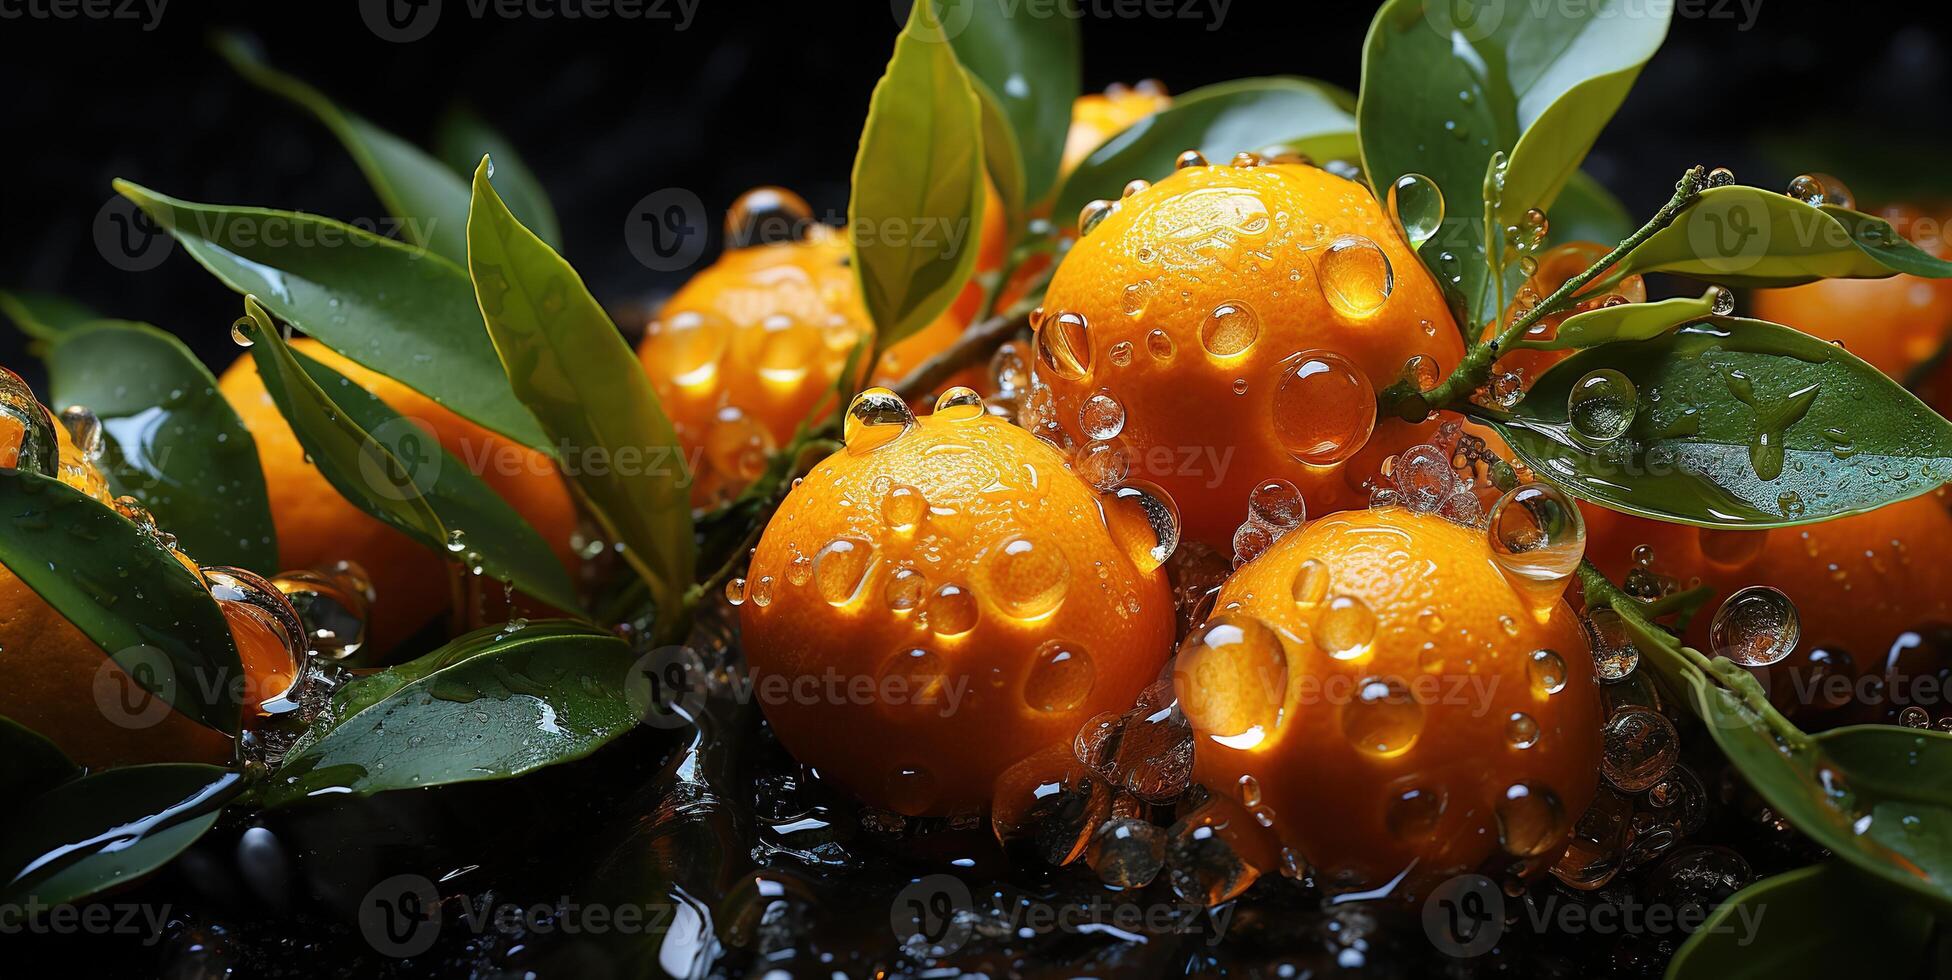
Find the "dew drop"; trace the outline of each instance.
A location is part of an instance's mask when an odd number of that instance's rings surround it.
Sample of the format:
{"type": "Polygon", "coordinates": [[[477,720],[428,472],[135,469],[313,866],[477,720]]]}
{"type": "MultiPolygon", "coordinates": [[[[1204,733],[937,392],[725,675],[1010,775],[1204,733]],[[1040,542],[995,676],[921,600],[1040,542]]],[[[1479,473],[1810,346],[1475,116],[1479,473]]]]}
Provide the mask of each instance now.
{"type": "Polygon", "coordinates": [[[1071,570],[1062,549],[1055,544],[1015,535],[998,545],[980,566],[985,594],[1007,614],[1019,619],[1037,619],[1054,611],[1063,600],[1070,582],[1071,570]]]}
{"type": "Polygon", "coordinates": [[[1083,315],[1070,312],[1060,312],[1045,319],[1037,332],[1034,343],[1040,364],[1057,378],[1068,381],[1081,381],[1091,373],[1091,357],[1089,323],[1083,315]]]}
{"type": "Polygon", "coordinates": [[[1370,316],[1382,307],[1393,290],[1393,273],[1388,258],[1372,240],[1358,235],[1343,235],[1332,241],[1320,259],[1319,274],[1324,296],[1335,311],[1347,318],[1358,319],[1370,316]]]}
{"type": "Polygon", "coordinates": [[[904,567],[893,572],[884,588],[884,600],[890,611],[906,611],[918,607],[927,595],[928,583],[926,576],[916,569],[904,567]]]}
{"type": "Polygon", "coordinates": [[[1181,519],[1176,504],[1166,491],[1147,481],[1133,479],[1108,492],[1102,505],[1107,525],[1113,536],[1124,548],[1136,567],[1143,573],[1149,574],[1165,563],[1177,549],[1180,538],[1181,519]]]}
{"type": "Polygon", "coordinates": [[[1246,351],[1256,342],[1261,328],[1260,319],[1257,313],[1245,303],[1235,301],[1221,304],[1208,313],[1201,325],[1201,342],[1207,351],[1217,357],[1230,357],[1246,351]]]}
{"type": "Polygon", "coordinates": [[[1388,190],[1388,210],[1414,251],[1432,237],[1442,225],[1445,211],[1445,204],[1441,191],[1433,180],[1421,174],[1411,173],[1398,178],[1388,190]]]}
{"type": "Polygon", "coordinates": [[[1585,624],[1592,651],[1596,675],[1601,682],[1610,683],[1622,681],[1632,674],[1639,662],[1640,654],[1625,623],[1616,611],[1602,606],[1591,610],[1585,624]]]}
{"type": "Polygon", "coordinates": [[[934,416],[953,421],[965,421],[982,417],[986,410],[982,396],[973,389],[963,386],[954,386],[943,392],[935,403],[934,416]]]}
{"type": "Polygon", "coordinates": [[[1360,598],[1346,595],[1337,595],[1332,598],[1320,615],[1314,631],[1314,641],[1320,649],[1339,660],[1355,659],[1369,652],[1376,637],[1378,625],[1377,617],[1369,605],[1360,598]]]}
{"type": "Polygon", "coordinates": [[[1343,355],[1325,350],[1309,350],[1291,356],[1282,362],[1282,371],[1272,399],[1272,420],[1276,436],[1292,458],[1307,465],[1326,466],[1344,461],[1365,446],[1376,422],[1376,394],[1367,377],[1343,355]]]}
{"type": "Polygon", "coordinates": [[[1409,788],[1396,793],[1390,798],[1385,815],[1385,826],[1393,837],[1406,842],[1420,842],[1428,840],[1435,835],[1445,808],[1445,796],[1440,790],[1409,788]]]}
{"type": "Polygon", "coordinates": [[[1085,435],[1092,440],[1108,440],[1117,437],[1123,429],[1126,419],[1125,409],[1121,402],[1107,391],[1101,390],[1087,399],[1079,409],[1079,423],[1085,435]]]}
{"type": "Polygon", "coordinates": [[[1711,621],[1709,635],[1713,652],[1747,667],[1767,666],[1783,660],[1795,649],[1800,639],[1800,617],[1794,604],[1784,592],[1770,586],[1748,586],[1734,593],[1723,602],[1711,621]]]}
{"type": "Polygon", "coordinates": [[[1353,699],[1342,707],[1343,731],[1351,745],[1364,752],[1382,756],[1394,756],[1408,750],[1420,735],[1423,724],[1423,708],[1414,698],[1409,688],[1401,679],[1393,677],[1368,677],[1357,682],[1353,699]]]}
{"type": "Polygon", "coordinates": [[[1575,571],[1584,555],[1586,534],[1583,518],[1578,509],[1556,490],[1543,484],[1523,484],[1503,494],[1493,507],[1487,524],[1487,534],[1494,558],[1507,573],[1522,580],[1549,585],[1561,584],[1575,571]]]}
{"type": "Polygon", "coordinates": [[[956,636],[967,632],[975,626],[978,618],[978,611],[975,599],[965,588],[954,584],[945,584],[932,595],[924,610],[928,625],[937,634],[943,636],[956,636]]]}
{"type": "Polygon", "coordinates": [[[1162,329],[1154,329],[1148,333],[1146,341],[1148,353],[1157,360],[1164,362],[1172,360],[1176,351],[1176,346],[1170,336],[1162,329]]]}
{"type": "Polygon", "coordinates": [[[827,602],[835,606],[845,605],[853,601],[859,592],[875,559],[873,546],[862,538],[838,537],[825,544],[815,555],[813,561],[813,575],[816,589],[827,602]]]}
{"type": "Polygon", "coordinates": [[[850,452],[863,453],[891,443],[904,434],[915,424],[915,417],[904,400],[887,388],[874,387],[857,394],[850,404],[844,426],[843,437],[845,446],[850,452]]]}
{"type": "Polygon", "coordinates": [[[1251,520],[1275,530],[1286,530],[1300,527],[1306,519],[1306,506],[1302,495],[1292,482],[1282,479],[1274,479],[1261,482],[1249,494],[1249,516],[1251,520]]]}
{"type": "Polygon", "coordinates": [[[917,487],[898,483],[889,489],[882,500],[881,513],[890,528],[897,531],[908,531],[919,525],[929,511],[925,496],[917,487]]]}
{"type": "Polygon", "coordinates": [[[1609,368],[1592,371],[1580,378],[1572,387],[1568,395],[1568,415],[1574,434],[1590,444],[1603,444],[1611,442],[1626,434],[1636,417],[1638,394],[1633,382],[1621,372],[1609,368]]]}
{"type": "Polygon", "coordinates": [[[1270,732],[1278,723],[1288,684],[1288,665],[1282,641],[1272,628],[1255,617],[1223,613],[1188,636],[1181,644],[1173,666],[1174,687],[1182,710],[1200,734],[1231,739],[1255,731],[1270,732]]]}
{"type": "Polygon", "coordinates": [[[1494,806],[1501,844],[1506,852],[1518,857],[1534,857],[1544,854],[1557,844],[1566,829],[1563,807],[1555,793],[1543,786],[1524,782],[1509,785],[1494,806]]]}
{"type": "Polygon", "coordinates": [[[1568,678],[1567,668],[1562,658],[1555,652],[1549,649],[1538,649],[1531,654],[1528,661],[1528,674],[1533,691],[1538,695],[1550,697],[1564,689],[1568,678]]]}
{"type": "Polygon", "coordinates": [[[1505,730],[1507,740],[1512,747],[1526,750],[1536,744],[1540,737],[1540,728],[1536,720],[1524,712],[1512,712],[1507,719],[1505,730]]]}
{"type": "Polygon", "coordinates": [[[1298,606],[1309,609],[1319,605],[1326,599],[1331,577],[1327,564],[1313,558],[1304,560],[1298,565],[1292,587],[1292,596],[1298,606]]]}
{"type": "Polygon", "coordinates": [[[1672,769],[1678,759],[1679,738],[1671,723],[1658,712],[1644,706],[1630,705],[1616,712],[1602,728],[1601,773],[1611,784],[1627,792],[1639,792],[1654,786],[1672,769]]]}
{"type": "Polygon", "coordinates": [[[1034,710],[1050,713],[1071,711],[1086,701],[1094,682],[1094,671],[1090,657],[1081,647],[1061,640],[1050,640],[1039,647],[1025,681],[1024,696],[1026,703],[1034,710]]]}

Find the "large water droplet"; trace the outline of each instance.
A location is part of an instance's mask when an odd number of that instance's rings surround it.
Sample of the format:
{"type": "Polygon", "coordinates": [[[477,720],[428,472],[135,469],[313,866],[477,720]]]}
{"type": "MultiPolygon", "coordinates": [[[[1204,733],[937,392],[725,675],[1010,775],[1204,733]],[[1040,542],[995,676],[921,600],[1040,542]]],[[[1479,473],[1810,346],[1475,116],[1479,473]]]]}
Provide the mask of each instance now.
{"type": "Polygon", "coordinates": [[[909,430],[917,422],[906,402],[892,391],[883,387],[873,387],[856,395],[850,404],[844,426],[843,440],[848,451],[858,453],[867,452],[891,443],[909,430]]]}
{"type": "Polygon", "coordinates": [[[1626,434],[1636,417],[1638,394],[1633,382],[1618,370],[1600,369],[1585,374],[1572,387],[1568,395],[1568,417],[1575,435],[1590,444],[1603,444],[1611,442],[1626,434]]]}
{"type": "Polygon", "coordinates": [[[965,421],[981,417],[986,413],[983,397],[974,390],[965,386],[954,386],[943,392],[936,402],[933,414],[937,417],[954,421],[965,421]]]}
{"type": "Polygon", "coordinates": [[[1141,573],[1150,573],[1166,562],[1177,549],[1180,538],[1180,514],[1172,498],[1161,488],[1146,481],[1132,480],[1107,493],[1102,505],[1108,527],[1141,573]]]}
{"type": "Polygon", "coordinates": [[[1081,381],[1091,373],[1092,356],[1089,323],[1083,315],[1070,312],[1060,312],[1044,319],[1035,336],[1035,346],[1040,364],[1054,376],[1067,381],[1081,381]]]}
{"type": "Polygon", "coordinates": [[[728,209],[725,220],[726,243],[728,248],[741,248],[792,241],[803,240],[811,230],[814,220],[813,211],[803,198],[789,190],[773,186],[761,186],[741,194],[728,209]]]}
{"type": "Polygon", "coordinates": [[[1094,671],[1091,659],[1082,646],[1059,640],[1050,640],[1038,648],[1025,683],[1024,696],[1026,703],[1034,710],[1053,713],[1069,711],[1084,703],[1094,684],[1094,671]]]}
{"type": "Polygon", "coordinates": [[[1388,190],[1388,208],[1394,220],[1413,250],[1433,237],[1442,224],[1445,212],[1445,204],[1441,191],[1433,180],[1421,174],[1411,173],[1398,178],[1388,190]]]}
{"type": "Polygon", "coordinates": [[[1353,698],[1342,707],[1343,731],[1351,745],[1366,753],[1385,756],[1397,755],[1409,749],[1420,735],[1424,720],[1422,706],[1417,702],[1408,686],[1399,678],[1378,676],[1363,679],[1357,683],[1353,698]]]}
{"type": "Polygon", "coordinates": [[[965,633],[974,628],[978,619],[978,611],[975,598],[967,589],[955,584],[945,584],[937,590],[929,600],[924,611],[929,628],[940,636],[955,636],[965,633]]]}
{"type": "Polygon", "coordinates": [[[1281,375],[1272,398],[1272,423],[1283,448],[1297,461],[1316,466],[1334,465],[1353,455],[1366,444],[1374,428],[1377,410],[1376,397],[1368,378],[1345,357],[1329,350],[1310,350],[1293,355],[1283,361],[1281,375]]]}
{"type": "Polygon", "coordinates": [[[1173,664],[1174,685],[1181,709],[1199,733],[1229,739],[1255,731],[1270,732],[1277,726],[1287,690],[1289,674],[1284,645],[1275,631],[1257,618],[1224,613],[1186,637],[1173,664]]]}
{"type": "Polygon", "coordinates": [[[1086,400],[1079,410],[1079,420],[1081,428],[1087,438],[1095,440],[1108,440],[1117,437],[1123,429],[1126,419],[1125,409],[1121,402],[1107,390],[1101,390],[1086,400]]]}
{"type": "Polygon", "coordinates": [[[1507,491],[1493,506],[1487,526],[1487,534],[1493,556],[1508,574],[1522,581],[1559,587],[1577,568],[1584,554],[1586,532],[1581,511],[1556,490],[1543,484],[1524,484],[1507,491]]]}
{"type": "Polygon", "coordinates": [[[1519,781],[1507,787],[1494,805],[1501,845],[1506,852],[1518,857],[1532,857],[1542,855],[1558,844],[1566,829],[1563,807],[1555,793],[1541,785],[1519,781]]]}
{"type": "Polygon", "coordinates": [[[813,572],[816,589],[825,600],[834,605],[846,605],[855,599],[875,559],[874,548],[868,541],[859,538],[839,537],[830,541],[815,554],[813,572]]]}
{"type": "Polygon", "coordinates": [[[1678,759],[1679,739],[1671,723],[1658,712],[1639,706],[1628,706],[1615,713],[1602,728],[1601,772],[1609,782],[1627,792],[1641,792],[1661,781],[1678,759]]]}
{"type": "Polygon", "coordinates": [[[1382,307],[1393,290],[1393,273],[1388,258],[1372,240],[1358,235],[1343,235],[1331,242],[1319,261],[1319,276],[1324,296],[1335,311],[1347,318],[1366,318],[1382,307]]]}
{"type": "Polygon", "coordinates": [[[1342,660],[1356,659],[1369,652],[1376,637],[1378,622],[1374,610],[1361,598],[1345,595],[1332,597],[1315,624],[1314,639],[1317,646],[1332,657],[1342,660]]]}
{"type": "Polygon", "coordinates": [[[1252,308],[1243,302],[1234,301],[1221,304],[1208,313],[1201,325],[1201,342],[1207,351],[1217,357],[1230,357],[1248,350],[1258,338],[1261,328],[1260,318],[1252,308]]]}
{"type": "Polygon", "coordinates": [[[1795,649],[1800,639],[1800,617],[1794,604],[1784,592],[1769,586],[1749,586],[1730,595],[1715,613],[1710,626],[1710,642],[1714,652],[1747,667],[1768,666],[1784,659],[1795,649]]]}
{"type": "Polygon", "coordinates": [[[1054,543],[1016,535],[995,546],[979,566],[984,593],[1006,613],[1018,619],[1034,619],[1049,614],[1063,601],[1070,581],[1070,568],[1062,549],[1054,543]]]}
{"type": "Polygon", "coordinates": [[[882,499],[881,513],[890,528],[897,531],[908,531],[919,525],[928,513],[927,499],[918,488],[904,484],[896,484],[889,489],[882,499]]]}

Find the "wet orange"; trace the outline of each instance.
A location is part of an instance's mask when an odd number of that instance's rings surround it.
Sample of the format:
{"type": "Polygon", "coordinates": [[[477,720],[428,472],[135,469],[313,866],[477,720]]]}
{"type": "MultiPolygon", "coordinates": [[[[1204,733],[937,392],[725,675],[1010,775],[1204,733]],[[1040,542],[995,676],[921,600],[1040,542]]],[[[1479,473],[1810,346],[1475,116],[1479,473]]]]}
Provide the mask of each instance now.
{"type": "MultiPolygon", "coordinates": [[[[370,646],[383,653],[451,605],[453,589],[446,559],[370,516],[345,499],[306,458],[302,446],[266,390],[251,356],[240,356],[219,378],[219,388],[256,442],[278,540],[280,566],[289,569],[326,567],[344,559],[365,569],[376,592],[368,632],[370,646]]],[[[310,338],[292,340],[292,348],[328,366],[432,433],[442,447],[491,487],[534,527],[568,569],[576,567],[571,541],[577,526],[577,511],[568,489],[548,456],[514,443],[457,415],[407,386],[355,363],[310,338]]]]}
{"type": "Polygon", "coordinates": [[[1749,531],[1713,531],[1622,515],[1587,505],[1588,556],[1612,580],[1620,582],[1636,567],[1635,549],[1645,545],[1646,571],[1672,578],[1679,589],[1705,583],[1715,593],[1691,622],[1685,638],[1700,650],[1712,652],[1709,627],[1717,605],[1734,591],[1753,584],[1779,588],[1797,607],[1802,640],[1785,664],[1801,664],[1816,650],[1849,653],[1851,672],[1879,671],[1908,634],[1952,624],[1952,567],[1943,558],[1952,548],[1952,513],[1948,513],[1945,489],[1931,494],[1891,504],[1868,513],[1800,527],[1749,531]]]}
{"type": "Polygon", "coordinates": [[[1080,473],[1103,486],[1126,474],[1157,482],[1173,495],[1186,518],[1186,534],[1224,551],[1246,512],[1248,491],[1260,481],[1281,477],[1298,485],[1316,514],[1366,503],[1366,495],[1342,475],[1343,463],[1367,445],[1375,428],[1375,391],[1397,379],[1412,356],[1429,356],[1447,374],[1462,357],[1462,344],[1440,292],[1366,187],[1303,163],[1211,167],[1193,162],[1149,187],[1140,182],[1090,226],[1058,267],[1037,320],[1036,384],[1026,402],[1026,424],[1080,457],[1080,473]]]}
{"type": "Polygon", "coordinates": [[[1171,99],[1164,86],[1156,80],[1144,80],[1134,85],[1113,84],[1102,93],[1082,95],[1074,101],[1071,120],[1060,164],[1060,173],[1069,173],[1096,148],[1141,120],[1171,106],[1171,99]]]}
{"type": "Polygon", "coordinates": [[[1205,786],[1235,798],[1334,889],[1381,886],[1411,866],[1422,883],[1486,864],[1554,855],[1595,792],[1599,761],[1600,700],[1584,630],[1564,598],[1530,599],[1495,562],[1484,531],[1395,507],[1348,511],[1311,521],[1238,570],[1222,588],[1209,621],[1183,644],[1173,672],[1182,707],[1196,728],[1195,777],[1205,786]]]}
{"type": "Polygon", "coordinates": [[[974,396],[911,422],[884,389],[878,425],[850,425],[847,447],[820,464],[789,495],[765,528],[739,595],[742,632],[758,701],[787,749],[871,804],[905,814],[940,814],[988,806],[994,781],[1015,763],[1071,742],[1083,721],[1104,710],[1123,710],[1156,678],[1172,646],[1174,611],[1156,548],[1168,547],[1136,503],[1104,500],[1068,471],[1062,457],[1012,424],[984,413],[974,396]]]}
{"type": "MultiPolygon", "coordinates": [[[[46,736],[75,762],[89,769],[158,762],[226,763],[233,755],[231,739],[172,710],[152,710],[151,696],[97,645],[4,566],[0,566],[0,689],[0,715],[46,736]],[[121,706],[101,700],[111,697],[125,700],[121,706]]],[[[295,678],[296,664],[284,638],[239,602],[224,601],[219,604],[229,624],[245,676],[245,725],[264,717],[255,704],[286,691],[295,678]]],[[[59,444],[59,479],[107,506],[113,503],[104,477],[58,423],[52,427],[59,444]]],[[[27,429],[16,419],[0,413],[0,466],[14,467],[27,429]]],[[[184,565],[195,573],[196,563],[179,553],[184,565]]],[[[19,382],[9,374],[0,383],[19,382]]]]}
{"type": "MultiPolygon", "coordinates": [[[[694,476],[692,502],[701,508],[731,497],[763,471],[767,458],[816,412],[835,410],[834,391],[850,353],[873,329],[860,295],[844,234],[813,221],[805,202],[779,188],[762,188],[746,194],[732,207],[727,226],[737,225],[761,196],[782,202],[784,219],[798,223],[799,237],[730,248],[675,292],[648,327],[638,352],[666,413],[671,417],[694,476]]],[[[983,287],[972,279],[948,312],[883,353],[873,375],[877,380],[893,381],[953,344],[980,306],[983,287]]],[[[1003,211],[990,188],[979,231],[978,273],[1000,266],[1007,233],[1003,211]]]]}
{"type": "MultiPolygon", "coordinates": [[[[1898,275],[1883,279],[1828,279],[1790,288],[1755,291],[1751,304],[1754,316],[1795,327],[1821,339],[1838,342],[1886,374],[1900,378],[1936,353],[1952,334],[1952,281],[1898,275]]],[[[1910,206],[1896,206],[1877,212],[1921,248],[1942,258],[1952,257],[1952,244],[1946,240],[1942,221],[1910,206]]]]}

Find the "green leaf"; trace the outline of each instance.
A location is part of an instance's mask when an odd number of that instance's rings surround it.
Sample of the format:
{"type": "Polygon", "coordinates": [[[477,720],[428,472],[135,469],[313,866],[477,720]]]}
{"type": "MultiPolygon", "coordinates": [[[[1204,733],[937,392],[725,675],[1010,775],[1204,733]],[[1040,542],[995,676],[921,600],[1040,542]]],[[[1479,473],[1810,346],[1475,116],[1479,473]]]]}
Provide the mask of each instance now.
{"type": "Polygon", "coordinates": [[[101,318],[98,314],[79,303],[62,296],[22,290],[0,290],[0,313],[13,321],[19,331],[36,340],[51,341],[64,331],[101,318]]]}
{"type": "Polygon", "coordinates": [[[1668,273],[1716,281],[1731,286],[1761,288],[1796,285],[1826,278],[1882,278],[1901,273],[1933,278],[1952,278],[1952,264],[1918,249],[1881,218],[1829,205],[1813,206],[1786,195],[1745,185],[1707,189],[1669,225],[1632,250],[1620,263],[1619,274],[1668,273]]]}
{"type": "Polygon", "coordinates": [[[158,764],[116,768],[73,780],[15,807],[0,837],[0,873],[8,877],[1,895],[8,904],[69,905],[113,887],[128,885],[169,862],[207,832],[241,787],[240,775],[218,767],[192,764],[158,764]]]}
{"type": "MultiPolygon", "coordinates": [[[[1177,157],[1186,149],[1197,149],[1215,162],[1225,162],[1238,152],[1257,150],[1275,144],[1287,144],[1322,159],[1343,155],[1309,141],[1354,134],[1357,125],[1345,93],[1323,83],[1293,77],[1265,77],[1234,80],[1197,89],[1175,99],[1172,106],[1144,119],[1099,146],[1062,182],[1052,213],[1062,220],[1072,220],[1086,204],[1096,199],[1117,199],[1126,183],[1135,178],[1157,180],[1172,172],[1177,157]]],[[[1338,139],[1338,146],[1349,147],[1349,140],[1338,139]]]]}
{"type": "Polygon", "coordinates": [[[240,664],[227,621],[205,587],[156,537],[92,498],[54,479],[19,470],[0,468],[0,562],[144,686],[188,718],[223,733],[236,734],[240,718],[240,664]]]}
{"type": "Polygon", "coordinates": [[[484,155],[495,160],[495,178],[512,213],[553,248],[560,251],[562,238],[557,216],[541,183],[504,136],[466,107],[455,107],[443,117],[436,135],[436,145],[445,164],[465,181],[484,155]]]}
{"type": "Polygon", "coordinates": [[[979,97],[982,113],[985,168],[1005,215],[1005,226],[1014,235],[1024,215],[1026,202],[1022,156],[1010,122],[1003,114],[997,96],[978,80],[971,79],[971,83],[979,97]]]}
{"type": "Polygon", "coordinates": [[[1666,34],[1671,7],[1613,0],[1574,5],[1455,4],[1421,0],[1390,0],[1377,13],[1365,42],[1358,114],[1365,172],[1376,189],[1386,188],[1403,174],[1420,173],[1432,178],[1442,192],[1450,220],[1424,253],[1441,282],[1457,277],[1468,308],[1485,321],[1496,317],[1502,305],[1490,268],[1504,265],[1503,229],[1520,225],[1528,208],[1550,209],[1666,34]],[[1490,209],[1493,227],[1485,228],[1487,175],[1500,151],[1509,163],[1490,209]]]}
{"type": "Polygon", "coordinates": [[[874,90],[852,172],[849,224],[853,265],[882,350],[921,329],[947,309],[970,276],[977,256],[984,196],[983,177],[982,114],[976,93],[933,14],[933,3],[916,2],[911,8],[909,22],[897,39],[893,56],[874,90]]]}
{"type": "Polygon", "coordinates": [[[16,805],[79,775],[81,771],[56,745],[36,732],[4,716],[0,716],[0,793],[16,805]]]}
{"type": "Polygon", "coordinates": [[[1670,980],[1779,980],[1796,977],[1880,976],[1922,976],[1934,922],[1929,908],[1872,887],[1846,866],[1821,863],[1758,881],[1732,896],[1711,914],[1672,958],[1666,976],[1670,980]]]}
{"type": "Polygon", "coordinates": [[[279,805],[331,793],[365,794],[454,783],[511,778],[545,766],[581,759],[634,725],[641,715],[627,695],[626,678],[633,664],[628,645],[613,634],[563,620],[487,628],[466,635],[421,658],[351,682],[338,692],[324,714],[291,750],[284,765],[257,794],[262,804],[279,805]]]}
{"type": "Polygon", "coordinates": [[[136,497],[155,517],[160,527],[179,538],[183,551],[204,564],[242,566],[267,575],[278,570],[275,530],[254,440],[205,367],[181,341],[151,325],[124,321],[98,321],[55,336],[47,354],[51,400],[60,406],[85,405],[102,421],[106,448],[99,465],[116,493],[136,497]]]}
{"type": "Polygon", "coordinates": [[[465,227],[469,197],[466,181],[425,151],[356,115],[341,110],[321,92],[301,80],[270,67],[253,44],[235,35],[221,35],[216,42],[219,53],[242,75],[259,88],[289,100],[314,115],[345,146],[391,215],[400,220],[401,237],[457,262],[465,260],[465,227]]]}
{"type": "Polygon", "coordinates": [[[300,213],[195,204],[162,195],[124,180],[114,185],[182,243],[186,251],[228,287],[240,294],[255,294],[270,312],[355,362],[400,381],[468,419],[530,447],[548,450],[539,426],[512,394],[484,327],[465,269],[435,255],[336,221],[300,213]]]}
{"type": "Polygon", "coordinates": [[[1556,245],[1577,241],[1596,242],[1610,247],[1626,239],[1638,227],[1621,202],[1599,182],[1583,171],[1578,171],[1568,180],[1553,205],[1549,220],[1548,245],[1556,245]]]}
{"type": "Polygon", "coordinates": [[[1510,414],[1474,412],[1492,421],[1514,451],[1542,477],[1577,497],[1615,510],[1701,527],[1748,528],[1797,525],[1865,511],[1932,490],[1952,478],[1952,424],[1855,355],[1790,328],[1758,320],[1719,317],[1647,340],[1609,344],[1576,353],[1545,372],[1510,414]],[[1568,394],[1579,379],[1600,367],[1621,371],[1638,390],[1639,404],[1627,435],[1595,449],[1584,445],[1568,423],[1568,394]]]}
{"type": "MultiPolygon", "coordinates": [[[[1025,202],[1040,201],[1056,182],[1073,106],[1082,89],[1081,46],[1076,12],[1066,3],[1054,4],[1040,12],[1027,9],[1014,0],[935,0],[939,23],[945,26],[957,59],[970,76],[993,96],[1020,150],[1025,202]]],[[[992,132],[985,127],[986,150],[992,132]]]]}
{"type": "Polygon", "coordinates": [[[659,609],[659,630],[679,629],[683,591],[692,580],[695,545],[689,499],[690,480],[673,426],[663,412],[636,357],[572,267],[511,215],[490,184],[485,159],[474,177],[475,201],[469,224],[470,266],[482,313],[516,395],[564,451],[571,483],[611,539],[624,546],[624,556],[651,587],[659,609]]]}
{"type": "Polygon", "coordinates": [[[1554,350],[1588,348],[1608,343],[1651,339],[1685,323],[1706,319],[1713,315],[1715,291],[1711,290],[1698,298],[1681,297],[1650,303],[1631,303],[1599,308],[1575,314],[1562,322],[1552,339],[1541,341],[1523,341],[1513,346],[1539,350],[1554,350]]]}
{"type": "Polygon", "coordinates": [[[1756,792],[1796,829],[1852,866],[1944,909],[1952,909],[1952,735],[1887,726],[1841,728],[1813,738],[1797,730],[1775,711],[1754,675],[1723,657],[1707,658],[1644,619],[1633,601],[1620,598],[1609,602],[1660,674],[1680,687],[1713,740],[1756,792]]]}

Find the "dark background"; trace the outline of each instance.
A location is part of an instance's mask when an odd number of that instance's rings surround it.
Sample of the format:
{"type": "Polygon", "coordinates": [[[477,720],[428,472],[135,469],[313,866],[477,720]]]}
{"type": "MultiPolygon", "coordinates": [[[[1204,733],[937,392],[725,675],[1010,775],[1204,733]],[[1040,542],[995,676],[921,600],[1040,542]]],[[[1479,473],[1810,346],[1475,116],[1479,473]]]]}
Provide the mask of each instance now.
{"type": "MultiPolygon", "coordinates": [[[[566,253],[602,299],[621,304],[676,287],[685,273],[646,270],[626,250],[622,229],[634,203],[658,188],[687,187],[715,212],[752,185],[781,182],[802,192],[822,214],[844,213],[847,176],[869,93],[886,60],[905,0],[793,3],[699,0],[682,30],[677,0],[663,0],[663,18],[588,20],[472,17],[468,0],[447,0],[432,33],[410,44],[386,41],[367,28],[355,0],[305,5],[170,0],[152,31],[139,20],[57,20],[18,15],[50,0],[0,0],[0,87],[7,151],[0,154],[0,285],[66,293],[109,315],[152,321],[184,337],[218,368],[233,357],[226,334],[239,300],[178,251],[154,270],[132,274],[111,266],[95,249],[91,229],[117,175],[189,200],[300,209],[345,219],[384,217],[360,173],[328,132],[302,111],[241,81],[207,46],[211,30],[238,26],[260,37],[272,64],[315,83],[347,108],[425,144],[444,108],[465,101],[510,137],[551,193],[564,227],[566,253]]],[[[1742,181],[1777,188],[1802,169],[1841,175],[1868,203],[1950,179],[1943,149],[1952,117],[1952,34],[1924,4],[1821,4],[1771,0],[1683,0],[1668,39],[1587,166],[1639,215],[1657,208],[1681,170],[1695,162],[1733,166],[1742,181]]],[[[1355,87],[1372,3],[1232,0],[1216,23],[1214,0],[1170,0],[1175,17],[1116,17],[1112,0],[1084,1],[1085,88],[1157,76],[1175,93],[1235,77],[1289,72],[1355,87]]],[[[40,380],[16,333],[0,326],[0,363],[40,380]]]]}

